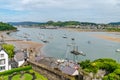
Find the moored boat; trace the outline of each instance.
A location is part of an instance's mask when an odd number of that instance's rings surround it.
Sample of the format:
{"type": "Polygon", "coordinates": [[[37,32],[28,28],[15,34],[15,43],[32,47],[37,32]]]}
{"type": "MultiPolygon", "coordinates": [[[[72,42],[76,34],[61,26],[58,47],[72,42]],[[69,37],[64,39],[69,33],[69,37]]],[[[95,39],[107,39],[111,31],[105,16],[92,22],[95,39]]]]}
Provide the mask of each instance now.
{"type": "Polygon", "coordinates": [[[120,49],[116,49],[116,52],[120,52],[120,49]]]}

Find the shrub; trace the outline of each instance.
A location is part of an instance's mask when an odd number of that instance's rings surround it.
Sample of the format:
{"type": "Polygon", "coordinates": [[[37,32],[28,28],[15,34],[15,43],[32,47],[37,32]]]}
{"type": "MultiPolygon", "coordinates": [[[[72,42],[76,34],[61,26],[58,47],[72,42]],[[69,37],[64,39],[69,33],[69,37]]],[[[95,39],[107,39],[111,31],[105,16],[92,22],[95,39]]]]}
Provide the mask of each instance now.
{"type": "Polygon", "coordinates": [[[26,66],[24,67],[16,68],[14,69],[2,72],[0,72],[0,76],[3,75],[8,75],[13,73],[16,72],[24,71],[32,69],[32,67],[30,66],[26,66]]]}
{"type": "Polygon", "coordinates": [[[14,45],[8,44],[2,44],[2,48],[6,51],[9,57],[9,58],[13,58],[14,54],[14,45]]]}

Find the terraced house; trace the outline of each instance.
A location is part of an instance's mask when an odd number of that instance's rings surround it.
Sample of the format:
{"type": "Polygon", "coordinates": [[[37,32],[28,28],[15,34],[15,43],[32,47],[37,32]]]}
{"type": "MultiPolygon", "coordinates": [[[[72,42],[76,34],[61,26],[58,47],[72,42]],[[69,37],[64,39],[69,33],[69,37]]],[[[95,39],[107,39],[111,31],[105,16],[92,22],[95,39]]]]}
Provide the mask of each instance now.
{"type": "Polygon", "coordinates": [[[8,60],[8,55],[2,48],[0,51],[0,72],[4,71],[9,69],[8,60]]]}

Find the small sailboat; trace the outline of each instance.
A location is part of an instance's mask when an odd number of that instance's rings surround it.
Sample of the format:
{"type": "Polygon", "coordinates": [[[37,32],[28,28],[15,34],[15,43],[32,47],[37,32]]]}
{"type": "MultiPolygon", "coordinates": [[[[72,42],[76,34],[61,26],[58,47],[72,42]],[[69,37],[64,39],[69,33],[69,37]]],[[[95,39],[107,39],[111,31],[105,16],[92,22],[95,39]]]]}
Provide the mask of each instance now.
{"type": "Polygon", "coordinates": [[[67,35],[65,34],[64,33],[63,38],[67,38],[67,35]]]}
{"type": "Polygon", "coordinates": [[[75,40],[75,38],[71,38],[71,40],[75,40]]]}
{"type": "Polygon", "coordinates": [[[116,52],[120,52],[120,49],[116,49],[116,52]]]}
{"type": "Polygon", "coordinates": [[[88,44],[91,44],[91,41],[88,41],[88,44]]]}
{"type": "Polygon", "coordinates": [[[72,47],[73,45],[73,50],[69,53],[73,54],[77,56],[78,55],[86,56],[87,55],[82,52],[83,51],[78,51],[78,46],[75,45],[75,43],[71,43],[73,44],[72,47]]]}
{"type": "Polygon", "coordinates": [[[46,43],[50,42],[46,40],[41,40],[42,42],[46,43]]]}
{"type": "Polygon", "coordinates": [[[87,55],[82,53],[84,52],[80,51],[80,52],[77,50],[72,50],[71,53],[75,55],[80,55],[85,56],[87,55]]]}
{"type": "Polygon", "coordinates": [[[45,40],[45,35],[42,35],[41,40],[42,42],[46,43],[50,42],[46,39],[45,40]]]}

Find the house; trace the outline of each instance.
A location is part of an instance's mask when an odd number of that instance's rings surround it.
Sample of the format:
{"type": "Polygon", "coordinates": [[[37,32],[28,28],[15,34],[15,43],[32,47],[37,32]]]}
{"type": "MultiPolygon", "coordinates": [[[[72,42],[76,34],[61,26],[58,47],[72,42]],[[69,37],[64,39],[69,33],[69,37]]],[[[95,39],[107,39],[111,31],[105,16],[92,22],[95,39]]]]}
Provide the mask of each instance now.
{"type": "Polygon", "coordinates": [[[0,51],[0,72],[4,71],[9,69],[8,60],[8,55],[2,48],[0,51]]]}
{"type": "Polygon", "coordinates": [[[59,68],[62,72],[63,73],[67,74],[71,76],[75,76],[79,75],[79,71],[77,70],[81,67],[73,61],[71,60],[67,61],[69,60],[65,60],[65,61],[59,64],[59,68]]]}
{"type": "Polygon", "coordinates": [[[74,63],[75,62],[67,61],[63,59],[62,60],[51,57],[45,57],[37,56],[35,59],[35,61],[39,63],[54,69],[56,70],[56,69],[61,71],[63,73],[71,76],[75,76],[79,75],[79,70],[78,72],[79,65],[74,63]]]}
{"type": "Polygon", "coordinates": [[[14,60],[18,63],[18,66],[22,66],[27,59],[28,57],[27,52],[20,51],[16,51],[14,56],[14,60]]]}
{"type": "Polygon", "coordinates": [[[10,59],[12,60],[9,60],[9,69],[16,68],[18,68],[18,61],[17,63],[14,59],[10,59]]]}
{"type": "Polygon", "coordinates": [[[73,68],[69,66],[65,66],[61,68],[62,73],[63,73],[73,76],[79,75],[79,71],[74,68],[73,68]]]}

